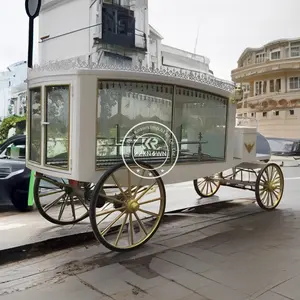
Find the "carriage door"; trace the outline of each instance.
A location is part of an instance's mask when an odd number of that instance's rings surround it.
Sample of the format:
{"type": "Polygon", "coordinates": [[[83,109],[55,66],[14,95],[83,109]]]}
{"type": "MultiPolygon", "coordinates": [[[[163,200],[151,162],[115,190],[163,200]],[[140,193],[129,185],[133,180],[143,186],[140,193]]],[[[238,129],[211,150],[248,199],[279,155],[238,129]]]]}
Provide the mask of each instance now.
{"type": "Polygon", "coordinates": [[[70,123],[70,85],[57,85],[53,86],[45,86],[45,113],[43,125],[44,125],[44,159],[45,165],[57,168],[65,169],[69,169],[69,153],[70,123]]]}

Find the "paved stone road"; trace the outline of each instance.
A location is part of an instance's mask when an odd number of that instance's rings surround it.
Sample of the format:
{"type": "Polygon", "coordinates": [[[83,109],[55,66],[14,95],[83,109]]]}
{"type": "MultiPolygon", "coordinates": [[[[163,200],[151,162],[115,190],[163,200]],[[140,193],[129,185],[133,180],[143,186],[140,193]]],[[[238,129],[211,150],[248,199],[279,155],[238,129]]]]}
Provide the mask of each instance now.
{"type": "Polygon", "coordinates": [[[193,213],[187,217],[176,215],[177,221],[163,224],[159,235],[138,251],[127,254],[118,254],[112,253],[97,245],[87,248],[83,247],[69,250],[0,268],[0,290],[1,300],[36,299],[69,299],[76,300],[89,299],[140,300],[168,299],[177,300],[191,299],[204,300],[244,300],[248,299],[269,300],[300,299],[300,234],[300,212],[287,209],[282,209],[269,213],[263,212],[253,204],[231,207],[214,214],[200,216],[193,213]]]}

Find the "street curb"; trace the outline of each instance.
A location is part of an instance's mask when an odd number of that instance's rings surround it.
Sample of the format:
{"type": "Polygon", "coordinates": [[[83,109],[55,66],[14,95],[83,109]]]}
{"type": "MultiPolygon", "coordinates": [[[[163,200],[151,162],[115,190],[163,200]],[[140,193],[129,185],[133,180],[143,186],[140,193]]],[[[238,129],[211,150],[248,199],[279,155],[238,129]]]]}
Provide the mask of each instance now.
{"type": "Polygon", "coordinates": [[[52,238],[50,239],[38,242],[35,242],[28,244],[11,248],[0,250],[0,266],[5,264],[32,258],[42,255],[45,255],[53,252],[62,250],[70,248],[87,243],[92,241],[96,241],[95,237],[93,232],[84,232],[82,233],[74,234],[66,236],[52,238]]]}

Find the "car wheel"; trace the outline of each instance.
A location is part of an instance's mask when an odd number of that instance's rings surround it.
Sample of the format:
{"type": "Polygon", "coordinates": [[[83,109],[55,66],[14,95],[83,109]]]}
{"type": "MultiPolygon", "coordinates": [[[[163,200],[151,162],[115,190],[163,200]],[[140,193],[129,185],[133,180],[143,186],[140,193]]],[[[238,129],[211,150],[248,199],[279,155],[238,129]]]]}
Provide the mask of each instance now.
{"type": "Polygon", "coordinates": [[[28,191],[19,190],[15,190],[12,192],[11,199],[13,204],[15,208],[21,212],[25,212],[32,211],[34,208],[34,206],[28,206],[28,191]]]}

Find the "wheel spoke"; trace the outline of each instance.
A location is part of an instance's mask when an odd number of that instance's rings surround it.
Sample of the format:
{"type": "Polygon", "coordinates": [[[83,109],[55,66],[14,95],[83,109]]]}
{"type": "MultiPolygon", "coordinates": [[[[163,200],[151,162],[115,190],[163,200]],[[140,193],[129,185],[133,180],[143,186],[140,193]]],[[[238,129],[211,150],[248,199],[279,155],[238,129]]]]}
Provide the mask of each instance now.
{"type": "Polygon", "coordinates": [[[144,232],[146,236],[147,235],[148,235],[147,231],[142,221],[139,217],[135,211],[134,214],[137,221],[144,232]]]}
{"type": "Polygon", "coordinates": [[[98,227],[104,220],[105,220],[114,212],[116,211],[112,211],[109,213],[100,220],[97,224],[98,227]]]}
{"type": "Polygon", "coordinates": [[[107,211],[102,211],[98,213],[96,213],[96,217],[103,216],[101,215],[109,214],[120,211],[123,209],[125,209],[125,207],[120,207],[122,208],[117,208],[107,211]]]}
{"type": "Polygon", "coordinates": [[[73,196],[70,196],[70,200],[71,204],[72,213],[74,220],[76,220],[76,216],[74,202],[73,196]]]}
{"type": "Polygon", "coordinates": [[[133,229],[133,225],[132,214],[129,214],[129,223],[130,239],[130,244],[133,245],[134,243],[134,238],[133,229]]]}
{"type": "Polygon", "coordinates": [[[108,196],[105,194],[99,193],[98,195],[102,197],[107,199],[109,202],[114,203],[124,204],[124,202],[113,197],[108,196]]]}
{"type": "Polygon", "coordinates": [[[110,224],[110,225],[107,226],[101,233],[101,235],[105,236],[106,234],[117,221],[125,214],[125,211],[123,211],[120,215],[115,218],[110,224]]]}
{"type": "Polygon", "coordinates": [[[147,188],[142,194],[138,196],[135,200],[138,201],[151,189],[152,189],[152,187],[157,183],[155,182],[147,188]]]}
{"type": "Polygon", "coordinates": [[[201,190],[201,193],[203,193],[203,191],[205,188],[207,184],[207,182],[205,181],[203,186],[201,190]]]}
{"type": "Polygon", "coordinates": [[[203,180],[198,183],[198,187],[200,187],[200,185],[201,185],[205,182],[206,182],[204,178],[203,180]]]}
{"type": "Polygon", "coordinates": [[[150,200],[139,203],[139,205],[142,205],[151,203],[156,202],[161,200],[161,197],[157,198],[150,200]]]}
{"type": "Polygon", "coordinates": [[[79,201],[83,206],[86,210],[87,211],[89,211],[89,209],[85,203],[83,198],[83,201],[81,197],[81,196],[76,194],[77,198],[79,201]]]}
{"type": "Polygon", "coordinates": [[[115,242],[115,246],[117,246],[119,242],[121,236],[125,225],[128,217],[128,213],[126,213],[125,217],[121,226],[117,237],[115,242]]]}
{"type": "Polygon", "coordinates": [[[66,193],[65,193],[58,198],[49,204],[48,204],[43,208],[44,212],[46,212],[55,205],[63,198],[66,196],[66,193]]]}
{"type": "Polygon", "coordinates": [[[111,176],[119,189],[124,198],[127,199],[127,197],[119,183],[113,174],[111,176]]]}
{"type": "Polygon", "coordinates": [[[66,196],[62,205],[59,213],[58,220],[60,221],[63,214],[65,208],[67,204],[67,203],[68,195],[67,198],[66,196]]]}
{"type": "Polygon", "coordinates": [[[146,210],[142,209],[139,208],[138,210],[144,213],[155,217],[159,216],[159,214],[146,210]]]}

